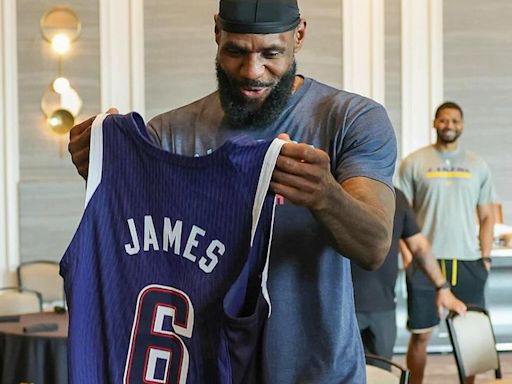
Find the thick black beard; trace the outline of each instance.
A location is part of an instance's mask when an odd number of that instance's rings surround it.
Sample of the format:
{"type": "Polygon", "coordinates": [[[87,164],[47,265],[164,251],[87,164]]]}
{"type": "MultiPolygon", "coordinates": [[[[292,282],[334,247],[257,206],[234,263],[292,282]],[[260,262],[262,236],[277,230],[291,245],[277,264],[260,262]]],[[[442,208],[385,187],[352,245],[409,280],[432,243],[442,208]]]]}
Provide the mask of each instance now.
{"type": "Polygon", "coordinates": [[[287,72],[281,77],[272,82],[263,82],[256,80],[249,80],[239,81],[232,78],[222,69],[217,60],[216,68],[219,94],[222,108],[223,108],[227,122],[234,128],[247,128],[251,127],[258,128],[264,127],[269,125],[276,120],[286,106],[292,92],[296,74],[296,64],[294,60],[287,72]],[[272,87],[271,91],[260,107],[257,106],[257,102],[249,100],[240,93],[239,89],[244,86],[249,87],[272,87]]]}

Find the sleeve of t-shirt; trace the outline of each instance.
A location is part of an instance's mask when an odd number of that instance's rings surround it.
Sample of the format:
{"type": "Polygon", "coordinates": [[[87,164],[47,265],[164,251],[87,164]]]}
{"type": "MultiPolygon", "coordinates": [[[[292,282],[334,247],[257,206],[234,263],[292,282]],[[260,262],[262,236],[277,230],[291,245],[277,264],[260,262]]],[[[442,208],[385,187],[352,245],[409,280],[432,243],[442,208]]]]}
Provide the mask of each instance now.
{"type": "Polygon", "coordinates": [[[159,115],[150,120],[147,124],[146,127],[150,140],[157,146],[161,146],[162,129],[163,129],[162,119],[160,115],[159,115]]]}
{"type": "Polygon", "coordinates": [[[486,205],[495,202],[495,192],[491,174],[490,170],[487,164],[483,162],[482,171],[482,179],[480,187],[480,192],[478,202],[478,206],[486,205]]]}
{"type": "Polygon", "coordinates": [[[405,197],[409,204],[411,204],[413,200],[414,192],[414,185],[413,170],[412,161],[410,161],[410,158],[405,158],[401,163],[399,167],[399,187],[405,196],[405,197]]]}
{"type": "Polygon", "coordinates": [[[399,210],[403,212],[403,227],[402,231],[401,238],[407,238],[415,235],[421,231],[417,223],[415,214],[407,200],[402,191],[396,188],[395,190],[396,196],[396,210],[399,211],[399,210]]]}
{"type": "Polygon", "coordinates": [[[359,176],[370,178],[385,183],[393,190],[392,179],[397,155],[395,134],[386,112],[383,107],[376,103],[356,113],[352,119],[347,118],[345,133],[341,150],[338,156],[335,173],[337,179],[340,183],[349,178],[359,176]]]}

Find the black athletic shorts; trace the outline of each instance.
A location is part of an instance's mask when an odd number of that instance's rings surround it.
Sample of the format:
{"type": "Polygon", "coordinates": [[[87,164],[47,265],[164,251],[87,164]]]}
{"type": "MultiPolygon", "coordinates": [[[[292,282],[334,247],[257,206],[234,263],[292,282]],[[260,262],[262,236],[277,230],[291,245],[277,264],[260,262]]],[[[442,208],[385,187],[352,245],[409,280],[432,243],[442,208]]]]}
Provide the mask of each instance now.
{"type": "MultiPolygon", "coordinates": [[[[406,278],[408,294],[408,315],[407,328],[413,333],[420,333],[427,332],[439,324],[440,320],[435,303],[436,291],[432,283],[413,260],[406,271],[406,278]]],[[[438,260],[441,269],[445,271],[447,280],[452,284],[452,293],[466,304],[472,304],[485,307],[484,289],[488,274],[482,259],[472,261],[463,261],[457,260],[457,270],[455,275],[453,269],[454,261],[450,260],[444,260],[444,269],[442,265],[443,260],[438,260]]]]}
{"type": "MultiPolygon", "coordinates": [[[[395,344],[397,332],[396,319],[396,313],[395,309],[385,311],[363,312],[356,312],[356,316],[362,339],[365,352],[367,352],[384,357],[391,360],[393,356],[393,349],[395,344]]],[[[384,369],[388,369],[388,365],[384,365],[384,369]]]]}

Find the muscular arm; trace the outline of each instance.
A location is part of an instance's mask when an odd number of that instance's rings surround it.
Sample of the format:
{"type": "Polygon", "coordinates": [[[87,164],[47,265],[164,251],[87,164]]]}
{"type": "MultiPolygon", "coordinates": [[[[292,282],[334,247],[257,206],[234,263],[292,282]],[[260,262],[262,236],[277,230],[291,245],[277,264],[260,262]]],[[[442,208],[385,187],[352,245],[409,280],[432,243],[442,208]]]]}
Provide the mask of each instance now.
{"type": "MultiPolygon", "coordinates": [[[[432,254],[430,244],[424,235],[420,232],[404,239],[405,245],[410,251],[414,259],[420,268],[421,268],[436,287],[441,286],[445,281],[441,271],[434,255],[432,254]]],[[[453,294],[450,289],[439,289],[436,293],[436,304],[438,308],[439,315],[441,316],[444,307],[463,315],[467,309],[464,303],[456,298],[453,294]]]]}
{"type": "Polygon", "coordinates": [[[296,205],[307,207],[332,237],[334,246],[338,252],[351,259],[364,269],[376,269],[382,264],[390,246],[395,201],[393,193],[385,184],[365,177],[352,177],[341,183],[337,182],[331,173],[329,156],[323,151],[304,144],[287,143],[283,146],[273,174],[271,189],[296,205]]]}
{"type": "MultiPolygon", "coordinates": [[[[492,204],[487,204],[477,207],[477,212],[479,223],[479,239],[482,257],[488,257],[490,254],[492,246],[494,233],[494,217],[492,208],[492,204]]],[[[489,271],[490,267],[490,264],[486,263],[486,267],[489,271]]]]}
{"type": "Polygon", "coordinates": [[[423,234],[420,232],[404,239],[406,246],[412,254],[413,258],[417,264],[425,273],[432,282],[434,286],[439,286],[444,283],[445,279],[433,254],[432,254],[429,242],[423,234]]]}

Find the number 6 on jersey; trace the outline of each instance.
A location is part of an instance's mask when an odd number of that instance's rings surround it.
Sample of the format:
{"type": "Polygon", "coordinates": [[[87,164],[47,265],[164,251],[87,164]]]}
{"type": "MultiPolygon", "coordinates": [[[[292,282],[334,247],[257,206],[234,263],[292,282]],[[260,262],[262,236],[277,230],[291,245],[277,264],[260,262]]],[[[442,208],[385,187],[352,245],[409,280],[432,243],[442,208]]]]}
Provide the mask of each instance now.
{"type": "Polygon", "coordinates": [[[138,296],[125,368],[124,379],[125,384],[143,383],[154,384],[186,384],[189,362],[189,355],[186,346],[181,337],[191,338],[194,324],[194,310],[190,299],[187,294],[175,288],[161,285],[148,285],[141,290],[138,296]]]}

